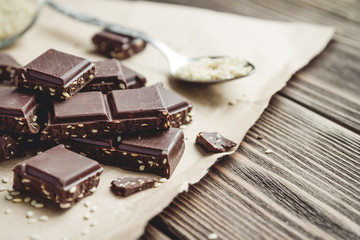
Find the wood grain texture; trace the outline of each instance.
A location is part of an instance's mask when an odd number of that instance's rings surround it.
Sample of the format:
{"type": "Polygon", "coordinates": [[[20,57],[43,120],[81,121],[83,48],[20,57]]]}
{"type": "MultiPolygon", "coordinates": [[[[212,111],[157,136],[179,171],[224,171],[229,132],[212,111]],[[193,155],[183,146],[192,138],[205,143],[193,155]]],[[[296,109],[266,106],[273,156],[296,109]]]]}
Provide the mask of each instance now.
{"type": "Polygon", "coordinates": [[[189,192],[180,194],[169,207],[152,222],[155,226],[166,225],[172,227],[167,229],[177,239],[204,239],[210,232],[216,232],[221,239],[360,239],[360,136],[336,124],[281,96],[276,96],[258,122],[249,132],[235,155],[225,157],[215,165],[204,179],[190,188],[189,192]],[[265,149],[272,149],[274,153],[266,154],[265,149]],[[257,139],[260,134],[264,139],[257,139]]]}
{"type": "MultiPolygon", "coordinates": [[[[194,6],[259,18],[288,21],[298,21],[335,26],[337,31],[328,47],[306,67],[294,75],[285,88],[273,98],[268,108],[248,133],[236,153],[220,160],[200,182],[190,187],[189,192],[180,194],[169,207],[151,221],[150,225],[161,233],[172,239],[206,239],[209,233],[216,232],[220,239],[360,239],[360,70],[360,1],[354,0],[337,1],[333,0],[271,0],[267,1],[229,0],[156,0],[162,2],[194,6]],[[272,153],[266,154],[265,149],[272,149],[272,153]]],[[[157,239],[157,235],[148,229],[142,239],[157,239]]]]}

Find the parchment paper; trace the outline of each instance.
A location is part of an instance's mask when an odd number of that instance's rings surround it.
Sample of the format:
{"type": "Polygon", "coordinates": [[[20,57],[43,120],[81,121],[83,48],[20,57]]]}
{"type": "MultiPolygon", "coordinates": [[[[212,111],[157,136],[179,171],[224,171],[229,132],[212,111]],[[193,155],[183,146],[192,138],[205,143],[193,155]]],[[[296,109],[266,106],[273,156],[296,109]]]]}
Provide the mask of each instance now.
{"type": "MultiPolygon", "coordinates": [[[[31,234],[38,234],[43,239],[59,239],[63,236],[67,236],[71,239],[136,239],[141,235],[148,221],[164,209],[178,193],[187,190],[189,184],[196,183],[207,173],[208,169],[221,154],[206,154],[194,145],[196,134],[201,131],[216,131],[238,143],[259,117],[268,104],[272,95],[282,88],[290,77],[324,49],[334,32],[333,28],[300,23],[286,23],[255,19],[201,9],[163,4],[143,2],[101,1],[73,1],[67,0],[62,3],[98,17],[143,31],[163,41],[181,53],[191,56],[214,55],[233,55],[243,57],[256,65],[256,73],[249,77],[236,81],[208,86],[196,86],[169,81],[167,60],[150,45],[141,53],[123,62],[147,77],[149,85],[160,81],[186,98],[194,105],[194,113],[193,122],[185,129],[186,143],[186,150],[172,178],[158,188],[147,190],[126,198],[115,197],[109,190],[110,181],[118,177],[136,174],[111,167],[105,167],[98,190],[95,194],[86,198],[68,211],[57,210],[47,204],[44,209],[36,209],[25,203],[16,204],[4,199],[6,192],[0,192],[0,239],[28,239],[31,234]],[[28,210],[34,211],[36,217],[47,215],[50,221],[28,224],[25,215],[28,210]],[[86,221],[82,218],[90,210],[84,206],[85,199],[97,206],[97,211],[91,214],[91,219],[86,221]],[[4,209],[11,207],[12,213],[5,216],[4,209]],[[89,229],[89,234],[85,236],[80,235],[84,229],[89,229]],[[99,223],[94,227],[88,227],[93,220],[99,223]],[[236,104],[229,105],[230,100],[236,104]]],[[[36,26],[11,48],[5,50],[24,65],[48,49],[52,48],[94,60],[105,59],[96,53],[90,39],[98,28],[71,19],[45,7],[36,26]]],[[[0,175],[12,179],[12,167],[23,159],[18,158],[0,164],[0,175]]],[[[12,180],[7,184],[0,183],[0,186],[11,187],[12,180]]]]}

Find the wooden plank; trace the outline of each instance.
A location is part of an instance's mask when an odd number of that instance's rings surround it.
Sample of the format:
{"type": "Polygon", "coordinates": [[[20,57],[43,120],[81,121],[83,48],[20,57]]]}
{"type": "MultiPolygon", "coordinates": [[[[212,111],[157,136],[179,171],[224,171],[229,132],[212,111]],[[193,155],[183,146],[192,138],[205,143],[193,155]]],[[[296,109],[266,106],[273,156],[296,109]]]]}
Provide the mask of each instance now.
{"type": "Polygon", "coordinates": [[[258,1],[236,0],[224,0],[220,1],[212,0],[203,1],[183,0],[155,0],[159,2],[175,3],[179,4],[205,8],[244,15],[245,16],[274,20],[291,21],[298,21],[333,26],[337,29],[337,33],[334,38],[336,40],[351,46],[360,50],[360,44],[358,39],[360,39],[360,31],[358,19],[360,6],[360,1],[355,1],[344,3],[337,3],[340,1],[331,0],[332,5],[328,7],[320,1],[316,4],[309,4],[309,0],[296,1],[292,0],[278,0],[258,1]],[[337,4],[344,10],[336,11],[336,7],[330,7],[337,4]]]}
{"type": "Polygon", "coordinates": [[[156,218],[169,228],[173,235],[180,239],[204,239],[211,232],[216,232],[220,239],[338,239],[360,239],[360,136],[336,124],[277,94],[273,99],[269,107],[253,128],[249,132],[238,150],[234,155],[226,157],[212,167],[208,175],[200,182],[191,187],[189,192],[180,194],[169,207],[156,218]],[[264,153],[267,148],[274,150],[269,154],[264,153]],[[264,137],[258,140],[259,134],[264,137]]]}

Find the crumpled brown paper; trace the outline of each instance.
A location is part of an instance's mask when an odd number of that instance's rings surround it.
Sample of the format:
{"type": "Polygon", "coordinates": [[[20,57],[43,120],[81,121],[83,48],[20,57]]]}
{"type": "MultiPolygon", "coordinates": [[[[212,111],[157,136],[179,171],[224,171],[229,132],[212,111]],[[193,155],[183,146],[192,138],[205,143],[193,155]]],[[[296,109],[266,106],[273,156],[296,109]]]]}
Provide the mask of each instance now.
{"type": "MultiPolygon", "coordinates": [[[[148,85],[158,82],[163,82],[165,86],[174,90],[189,100],[194,106],[193,122],[184,130],[186,138],[186,150],[172,178],[158,188],[147,190],[126,198],[120,198],[113,195],[109,189],[110,182],[117,177],[140,175],[112,167],[105,167],[98,190],[95,194],[86,198],[68,211],[59,211],[48,205],[41,209],[35,209],[28,204],[22,203],[16,204],[5,200],[6,192],[0,192],[0,213],[1,239],[28,239],[31,234],[38,234],[43,239],[59,239],[63,236],[67,236],[71,239],[135,239],[141,236],[148,221],[166,207],[178,193],[187,190],[189,184],[196,183],[207,173],[208,169],[221,154],[205,154],[194,145],[196,134],[201,131],[216,131],[230,139],[239,143],[267,106],[272,95],[282,88],[290,77],[324,49],[334,33],[333,28],[302,23],[292,23],[278,22],[256,19],[201,9],[164,4],[143,2],[101,1],[74,1],[66,0],[61,3],[106,20],[143,31],[154,37],[163,41],[179,52],[189,56],[218,55],[231,55],[243,57],[256,65],[256,73],[249,77],[227,83],[204,86],[197,86],[170,81],[167,79],[168,67],[166,59],[150,45],[141,53],[124,62],[147,77],[148,85]],[[47,215],[50,221],[28,224],[25,215],[28,210],[34,211],[36,217],[47,215]],[[90,211],[83,204],[87,199],[93,206],[97,206],[97,211],[90,214],[91,220],[84,220],[83,216],[90,211]],[[8,215],[3,214],[6,208],[12,208],[12,213],[8,215]],[[86,228],[90,232],[85,236],[80,235],[86,228]],[[96,221],[97,225],[90,228],[90,223],[96,221]]],[[[43,11],[35,27],[14,45],[6,51],[16,58],[20,63],[25,64],[48,49],[52,48],[95,60],[104,59],[95,52],[90,40],[98,28],[66,17],[44,6],[43,11]]],[[[0,175],[12,179],[12,167],[23,159],[19,158],[0,164],[0,175]]],[[[7,184],[0,183],[0,186],[11,187],[11,181],[7,184]]]]}

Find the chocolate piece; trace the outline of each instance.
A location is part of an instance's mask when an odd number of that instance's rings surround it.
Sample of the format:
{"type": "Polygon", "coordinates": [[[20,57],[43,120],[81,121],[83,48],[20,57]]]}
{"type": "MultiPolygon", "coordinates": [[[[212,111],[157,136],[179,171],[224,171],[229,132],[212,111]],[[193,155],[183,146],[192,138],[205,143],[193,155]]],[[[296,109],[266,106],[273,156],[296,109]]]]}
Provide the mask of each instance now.
{"type": "Polygon", "coordinates": [[[1,133],[0,136],[0,162],[6,160],[7,160],[14,156],[17,152],[17,147],[16,142],[17,144],[17,140],[16,136],[15,139],[12,135],[4,133],[1,133]]]}
{"type": "Polygon", "coordinates": [[[32,91],[41,92],[58,100],[64,100],[70,98],[75,94],[94,78],[95,67],[94,64],[83,58],[57,51],[53,49],[50,49],[19,70],[16,78],[17,84],[19,89],[28,89],[32,91]]]}
{"type": "Polygon", "coordinates": [[[65,102],[54,103],[49,119],[48,123],[43,132],[42,140],[57,140],[72,137],[81,137],[109,135],[113,135],[117,133],[129,133],[143,131],[158,131],[168,129],[170,124],[168,113],[164,105],[158,88],[139,88],[141,89],[121,90],[112,91],[109,95],[104,95],[100,92],[89,92],[79,93],[71,99],[65,102]]]}
{"type": "Polygon", "coordinates": [[[9,87],[0,87],[0,130],[18,133],[23,133],[34,134],[40,131],[40,126],[38,123],[38,114],[39,105],[36,101],[34,95],[23,93],[18,92],[15,88],[9,87]]]}
{"type": "Polygon", "coordinates": [[[107,60],[102,61],[94,62],[96,69],[95,78],[80,91],[84,92],[95,91],[100,91],[105,94],[113,90],[123,90],[128,88],[122,69],[122,67],[119,61],[115,59],[107,60]]]}
{"type": "MultiPolygon", "coordinates": [[[[29,149],[33,149],[39,146],[40,140],[39,134],[34,135],[26,134],[20,134],[12,133],[0,132],[0,162],[6,160],[8,160],[13,157],[17,156],[21,153],[23,153],[29,149]]],[[[42,143],[42,146],[44,146],[44,143],[42,143]]]]}
{"type": "Polygon", "coordinates": [[[115,33],[107,31],[102,32],[98,33],[92,38],[92,42],[96,45],[97,49],[106,56],[119,59],[123,59],[128,58],[137,53],[143,50],[146,46],[146,42],[141,39],[115,33]]]}
{"type": "Polygon", "coordinates": [[[72,138],[64,141],[66,147],[76,152],[80,152],[91,158],[99,161],[102,163],[122,168],[127,170],[141,172],[147,172],[159,175],[168,178],[171,176],[183,154],[185,146],[183,133],[180,129],[174,128],[170,128],[168,131],[143,134],[122,139],[120,136],[107,139],[92,139],[72,138]]]}
{"type": "Polygon", "coordinates": [[[97,162],[78,154],[68,150],[63,145],[59,145],[53,148],[27,160],[14,167],[14,181],[13,188],[16,190],[34,192],[44,199],[48,199],[61,208],[69,208],[80,199],[95,192],[99,182],[99,175],[102,173],[103,169],[97,162]]]}
{"type": "Polygon", "coordinates": [[[128,67],[123,64],[120,65],[122,65],[122,69],[127,83],[127,87],[130,89],[140,88],[145,86],[146,82],[146,78],[144,76],[128,67]]]}
{"type": "Polygon", "coordinates": [[[172,127],[179,127],[180,125],[189,123],[192,119],[188,114],[192,109],[192,105],[187,102],[186,100],[176,93],[163,87],[163,85],[159,83],[152,86],[157,86],[159,89],[165,105],[170,115],[170,123],[172,127]]]}
{"type": "Polygon", "coordinates": [[[14,60],[11,56],[5,53],[0,53],[0,83],[6,84],[9,85],[15,85],[15,78],[16,72],[19,67],[21,67],[21,65],[14,60]]]}
{"type": "Polygon", "coordinates": [[[219,133],[215,132],[200,132],[199,134],[198,132],[196,139],[196,143],[203,147],[206,150],[210,152],[224,152],[236,146],[236,143],[220,135],[219,133]]]}
{"type": "Polygon", "coordinates": [[[111,184],[111,191],[117,195],[125,197],[146,189],[152,188],[157,181],[156,179],[146,178],[141,178],[127,177],[125,178],[116,178],[118,179],[112,181],[111,184]]]}

